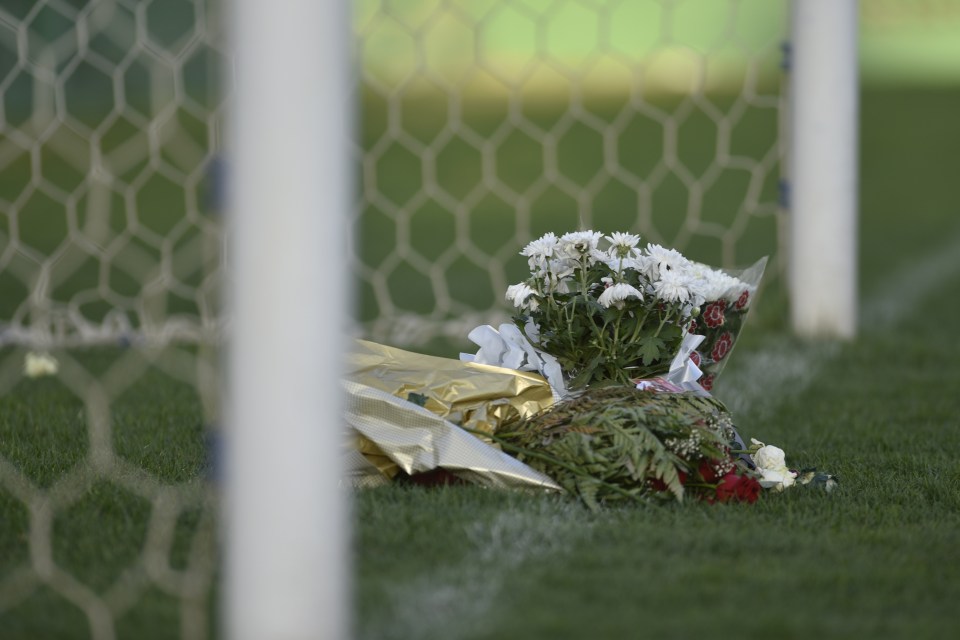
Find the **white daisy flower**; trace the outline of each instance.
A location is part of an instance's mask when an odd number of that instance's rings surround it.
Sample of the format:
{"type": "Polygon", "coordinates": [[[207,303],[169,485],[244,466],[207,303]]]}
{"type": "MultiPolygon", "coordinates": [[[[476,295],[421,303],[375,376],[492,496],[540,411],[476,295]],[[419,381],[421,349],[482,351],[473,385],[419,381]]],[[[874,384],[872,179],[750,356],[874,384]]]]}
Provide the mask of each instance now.
{"type": "Polygon", "coordinates": [[[542,270],[552,256],[558,244],[558,240],[554,233],[548,232],[547,234],[529,243],[519,254],[527,257],[530,270],[542,270]]]}
{"type": "Polygon", "coordinates": [[[629,298],[643,299],[643,295],[641,291],[626,283],[619,283],[605,289],[599,297],[598,301],[605,309],[614,306],[619,309],[623,308],[625,300],[629,298]]]}
{"type": "Polygon", "coordinates": [[[542,290],[548,293],[558,292],[559,293],[565,293],[569,292],[569,283],[574,273],[574,270],[577,265],[576,261],[565,259],[550,259],[544,270],[538,274],[542,283],[542,290]]]}
{"type": "Polygon", "coordinates": [[[562,258],[550,260],[548,264],[551,275],[555,278],[559,280],[572,277],[577,264],[575,260],[562,258]]]}
{"type": "Polygon", "coordinates": [[[533,311],[539,306],[535,290],[525,283],[521,283],[508,286],[505,298],[512,303],[517,308],[528,308],[533,311]]]}
{"type": "Polygon", "coordinates": [[[739,281],[723,272],[699,263],[691,263],[689,269],[691,280],[689,287],[694,295],[701,297],[706,301],[714,301],[726,298],[731,294],[731,290],[736,286],[739,281]]]}
{"type": "Polygon", "coordinates": [[[690,297],[690,292],[688,288],[688,279],[682,271],[663,270],[660,274],[660,278],[654,283],[654,287],[657,298],[669,302],[675,302],[686,303],[690,297]]]}
{"type": "Polygon", "coordinates": [[[615,232],[605,238],[610,242],[609,252],[611,256],[627,257],[636,254],[635,249],[640,240],[640,236],[638,235],[620,232],[615,232]]]}
{"type": "Polygon", "coordinates": [[[689,260],[676,250],[668,249],[656,244],[648,244],[646,250],[649,260],[647,264],[647,275],[652,280],[658,280],[662,272],[688,267],[689,260]]]}
{"type": "Polygon", "coordinates": [[[578,261],[582,261],[587,266],[604,259],[605,255],[597,249],[602,236],[601,232],[588,231],[568,232],[560,237],[557,252],[563,256],[578,261]]]}

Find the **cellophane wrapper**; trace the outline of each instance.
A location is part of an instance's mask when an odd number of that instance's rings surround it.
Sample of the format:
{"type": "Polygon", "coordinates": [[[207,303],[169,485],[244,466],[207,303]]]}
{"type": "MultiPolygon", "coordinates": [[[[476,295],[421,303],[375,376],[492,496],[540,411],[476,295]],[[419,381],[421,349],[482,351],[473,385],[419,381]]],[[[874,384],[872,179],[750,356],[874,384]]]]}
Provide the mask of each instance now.
{"type": "Polygon", "coordinates": [[[743,286],[738,287],[719,299],[706,301],[702,307],[699,315],[691,324],[691,333],[705,337],[691,357],[701,370],[703,375],[698,382],[705,390],[711,391],[716,378],[725,366],[736,343],[753,302],[768,259],[764,257],[746,269],[739,271],[724,270],[726,273],[739,279],[743,286]]]}
{"type": "Polygon", "coordinates": [[[349,427],[344,448],[350,483],[356,486],[373,486],[387,482],[401,471],[411,474],[442,468],[471,481],[491,486],[533,487],[560,489],[553,481],[456,426],[493,434],[503,423],[532,416],[552,405],[554,400],[549,384],[539,374],[413,353],[384,345],[357,340],[348,354],[344,385],[347,405],[345,415],[349,427]]]}

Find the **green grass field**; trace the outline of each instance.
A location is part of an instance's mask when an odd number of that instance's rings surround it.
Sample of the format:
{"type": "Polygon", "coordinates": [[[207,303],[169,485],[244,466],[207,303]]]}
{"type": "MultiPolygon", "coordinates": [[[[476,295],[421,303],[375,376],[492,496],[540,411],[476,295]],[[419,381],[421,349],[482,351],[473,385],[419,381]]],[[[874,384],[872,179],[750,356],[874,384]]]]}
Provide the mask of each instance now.
{"type": "MultiPolygon", "coordinates": [[[[424,489],[395,486],[354,494],[356,629],[360,638],[533,638],[734,636],[941,638],[960,632],[954,604],[960,596],[960,466],[954,454],[960,447],[956,321],[960,311],[960,220],[955,216],[960,187],[955,177],[960,90],[865,92],[863,96],[861,226],[864,333],[851,345],[805,345],[787,337],[780,321],[749,325],[716,394],[733,407],[742,433],[784,447],[792,464],[817,466],[840,475],[842,488],[830,496],[798,491],[769,496],[753,507],[737,505],[615,509],[595,514],[562,497],[462,488],[424,489]]],[[[91,638],[86,614],[53,590],[22,577],[31,564],[30,525],[49,531],[52,563],[119,612],[113,620],[118,638],[170,638],[186,627],[215,630],[218,592],[211,531],[216,507],[203,490],[209,470],[204,428],[209,414],[173,355],[94,349],[61,354],[75,382],[107,378],[117,386],[111,397],[110,434],[121,483],[99,483],[84,471],[91,414],[77,395],[83,384],[17,378],[24,351],[5,347],[0,358],[0,638],[91,638]],[[165,566],[178,576],[192,571],[213,581],[211,587],[191,596],[145,579],[166,489],[171,486],[180,494],[164,544],[165,566]],[[63,487],[47,528],[42,501],[24,505],[20,475],[37,488],[63,487]],[[142,373],[128,384],[119,378],[127,366],[142,373]]],[[[783,296],[767,291],[758,311],[765,317],[783,319],[783,296]]]]}

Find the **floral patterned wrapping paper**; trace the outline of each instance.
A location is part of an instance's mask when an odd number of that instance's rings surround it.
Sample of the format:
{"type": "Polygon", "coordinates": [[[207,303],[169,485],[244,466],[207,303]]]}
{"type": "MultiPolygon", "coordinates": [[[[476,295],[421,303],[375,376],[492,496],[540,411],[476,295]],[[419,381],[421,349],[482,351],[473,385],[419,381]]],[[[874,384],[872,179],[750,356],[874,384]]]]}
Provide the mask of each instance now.
{"type": "Polygon", "coordinates": [[[699,367],[703,374],[698,382],[706,391],[711,391],[715,380],[726,364],[735,345],[754,299],[768,259],[764,257],[746,269],[739,271],[723,271],[738,280],[740,284],[732,288],[722,297],[704,302],[698,317],[691,321],[690,333],[704,336],[704,340],[690,356],[691,360],[699,367]]]}

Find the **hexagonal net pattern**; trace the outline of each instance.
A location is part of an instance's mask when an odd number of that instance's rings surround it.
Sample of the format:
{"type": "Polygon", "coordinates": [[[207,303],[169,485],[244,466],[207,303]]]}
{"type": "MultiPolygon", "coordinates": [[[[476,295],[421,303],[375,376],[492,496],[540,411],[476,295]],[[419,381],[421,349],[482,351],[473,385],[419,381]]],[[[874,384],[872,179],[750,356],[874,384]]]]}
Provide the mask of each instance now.
{"type": "Polygon", "coordinates": [[[154,343],[185,336],[195,340],[216,328],[221,230],[211,207],[211,171],[221,135],[221,103],[227,93],[219,86],[223,39],[205,1],[45,0],[7,3],[0,10],[0,274],[2,341],[47,344],[82,344],[125,336],[144,336],[154,343]]]}
{"type": "Polygon", "coordinates": [[[360,327],[371,340],[438,350],[451,343],[469,347],[464,338],[474,325],[506,321],[509,311],[503,298],[507,286],[526,277],[526,264],[517,254],[524,244],[548,231],[559,233],[583,228],[640,233],[644,240],[676,247],[695,259],[728,267],[743,266],[777,250],[781,148],[779,132],[780,80],[787,3],[748,0],[584,0],[372,1],[357,4],[356,25],[362,77],[357,91],[363,116],[357,148],[361,169],[355,247],[360,327]]]}
{"type": "Polygon", "coordinates": [[[216,341],[221,314],[218,299],[223,233],[210,196],[225,96],[224,49],[217,4],[212,0],[13,0],[0,4],[0,628],[4,637],[211,637],[215,568],[215,492],[208,481],[207,426],[217,419],[216,341]]]}

